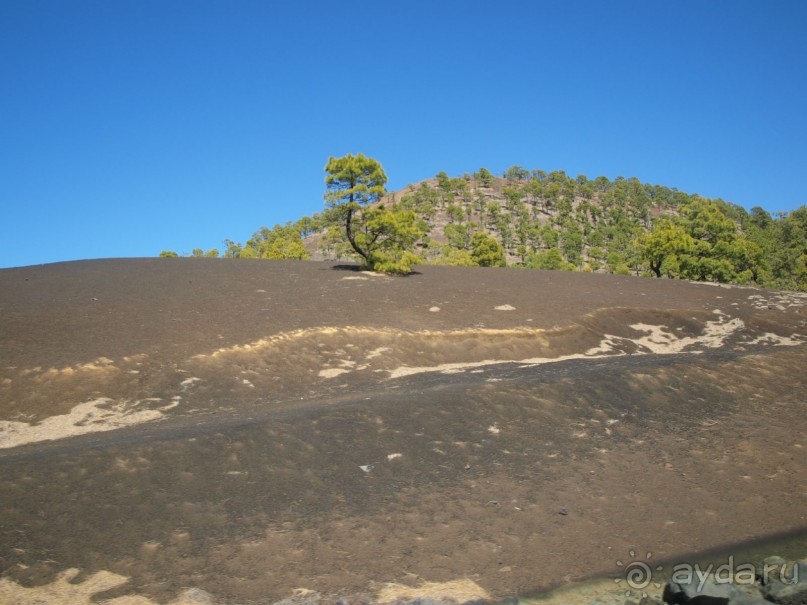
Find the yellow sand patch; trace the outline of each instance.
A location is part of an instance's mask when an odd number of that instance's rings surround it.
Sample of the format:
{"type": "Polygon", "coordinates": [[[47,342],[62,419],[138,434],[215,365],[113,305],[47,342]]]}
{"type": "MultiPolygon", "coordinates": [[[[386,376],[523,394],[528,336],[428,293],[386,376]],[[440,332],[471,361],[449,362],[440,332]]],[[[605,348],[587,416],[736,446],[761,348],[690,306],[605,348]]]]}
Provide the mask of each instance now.
{"type": "MultiPolygon", "coordinates": [[[[143,596],[126,596],[100,601],[92,599],[95,595],[126,584],[130,578],[106,571],[101,571],[91,575],[84,581],[77,583],[70,582],[79,574],[79,569],[71,568],[61,573],[53,582],[42,586],[27,588],[5,578],[0,578],[0,602],[4,605],[92,605],[99,603],[106,605],[160,605],[156,602],[143,596]]],[[[213,601],[208,593],[198,589],[189,589],[166,605],[212,605],[213,601]]]]}
{"type": "Polygon", "coordinates": [[[460,579],[452,581],[439,583],[435,582],[423,582],[420,586],[411,587],[400,584],[390,583],[386,584],[378,594],[376,598],[379,603],[388,603],[396,600],[420,598],[445,599],[453,599],[459,602],[484,599],[491,599],[490,595],[481,587],[469,579],[460,579]]]}
{"type": "Polygon", "coordinates": [[[767,332],[745,343],[746,345],[766,344],[780,346],[798,346],[804,342],[796,333],[788,337],[769,332],[767,332]]]}
{"type": "Polygon", "coordinates": [[[93,595],[118,587],[128,582],[128,578],[109,572],[103,571],[93,574],[83,582],[75,584],[69,582],[79,574],[79,570],[72,568],[61,573],[52,583],[42,586],[30,588],[26,588],[7,579],[0,579],[0,602],[4,603],[25,604],[59,605],[67,603],[78,605],[90,604],[93,595]]]}
{"type": "Polygon", "coordinates": [[[382,346],[375,349],[371,351],[366,355],[365,359],[369,360],[378,357],[384,353],[391,351],[393,350],[389,347],[382,346]]]}
{"type": "Polygon", "coordinates": [[[63,377],[70,377],[78,375],[82,373],[114,373],[120,371],[114,365],[112,360],[105,357],[101,357],[92,362],[61,368],[50,368],[44,371],[40,368],[33,368],[21,371],[21,375],[35,374],[34,379],[38,382],[44,382],[63,377]]]}
{"type": "MultiPolygon", "coordinates": [[[[538,365],[578,359],[594,359],[626,354],[617,348],[628,343],[633,343],[652,354],[673,354],[680,353],[691,347],[717,348],[725,344],[726,339],[746,327],[741,319],[727,319],[721,314],[716,321],[706,322],[700,335],[692,337],[677,335],[665,326],[640,323],[631,324],[630,328],[642,334],[637,339],[604,334],[598,346],[590,348],[584,353],[577,353],[552,357],[539,357],[524,359],[491,359],[479,361],[447,363],[431,366],[402,366],[389,371],[389,378],[397,378],[426,372],[456,373],[475,368],[505,363],[517,363],[525,365],[538,365]]],[[[773,344],[801,344],[794,338],[780,340],[769,338],[766,342],[773,344]]],[[[544,335],[547,331],[536,330],[544,335]]],[[[488,332],[501,332],[495,329],[488,332]]],[[[483,334],[489,330],[480,330],[483,334]]],[[[756,340],[748,344],[756,344],[756,340]]]]}
{"type": "Polygon", "coordinates": [[[472,328],[453,330],[429,330],[411,331],[383,328],[349,327],[323,327],[302,329],[281,333],[245,344],[222,348],[207,354],[195,355],[192,359],[202,360],[208,357],[214,358],[248,352],[256,352],[267,349],[280,344],[323,336],[346,336],[350,337],[371,336],[390,336],[443,337],[490,336],[496,337],[517,336],[545,335],[548,330],[532,328],[490,329],[486,328],[472,328]]]}
{"type": "Polygon", "coordinates": [[[318,375],[323,378],[332,378],[340,375],[346,373],[350,372],[350,370],[343,368],[328,368],[320,370],[318,375]]]}
{"type": "Polygon", "coordinates": [[[178,405],[177,400],[159,407],[142,408],[141,405],[148,401],[123,401],[114,403],[109,398],[100,398],[74,406],[67,414],[49,417],[37,424],[14,421],[0,421],[0,449],[9,448],[31,443],[62,438],[89,433],[106,431],[156,420],[164,416],[166,411],[178,405]]]}
{"type": "MultiPolygon", "coordinates": [[[[581,583],[573,583],[544,594],[534,597],[519,597],[519,603],[525,605],[586,605],[596,602],[606,605],[623,605],[628,595],[632,596],[638,601],[641,597],[640,591],[630,591],[625,579],[599,578],[581,583]]],[[[661,588],[654,583],[652,583],[645,588],[645,592],[651,597],[661,598],[661,588]]]]}
{"type": "Polygon", "coordinates": [[[736,332],[744,328],[744,322],[737,318],[726,321],[719,320],[712,322],[707,322],[701,335],[694,337],[680,337],[673,333],[666,326],[657,326],[640,323],[632,324],[630,328],[647,334],[642,337],[634,340],[635,343],[648,349],[653,353],[662,354],[669,354],[682,352],[685,348],[695,345],[702,345],[708,348],[717,348],[723,345],[726,339],[736,332]]]}

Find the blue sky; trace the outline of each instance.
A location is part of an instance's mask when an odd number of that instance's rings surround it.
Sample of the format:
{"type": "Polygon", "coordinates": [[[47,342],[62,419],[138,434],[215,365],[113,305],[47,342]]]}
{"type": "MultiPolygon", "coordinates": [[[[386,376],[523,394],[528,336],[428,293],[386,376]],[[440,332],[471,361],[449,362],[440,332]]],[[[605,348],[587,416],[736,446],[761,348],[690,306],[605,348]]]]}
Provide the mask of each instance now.
{"type": "Polygon", "coordinates": [[[163,249],[221,248],[225,238],[243,242],[256,230],[321,210],[327,157],[360,152],[382,161],[394,190],[444,171],[453,177],[485,167],[498,174],[511,165],[612,178],[621,175],[772,211],[791,210],[807,202],[804,181],[807,159],[807,2],[714,0],[649,1],[309,2],[170,0],[3,0],[0,5],[0,267],[97,257],[155,256],[163,249]]]}

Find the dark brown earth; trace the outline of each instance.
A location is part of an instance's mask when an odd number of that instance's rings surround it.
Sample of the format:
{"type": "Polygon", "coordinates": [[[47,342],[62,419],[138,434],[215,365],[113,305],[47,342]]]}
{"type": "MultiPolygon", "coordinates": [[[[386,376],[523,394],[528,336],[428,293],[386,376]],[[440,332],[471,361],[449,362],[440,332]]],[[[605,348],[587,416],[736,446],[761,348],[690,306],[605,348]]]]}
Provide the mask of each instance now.
{"type": "Polygon", "coordinates": [[[189,586],[204,589],[222,603],[272,603],[303,587],[327,594],[378,593],[387,582],[407,585],[468,579],[494,598],[523,594],[599,574],[611,574],[631,550],[652,552],[655,560],[671,560],[762,538],[807,532],[806,296],[760,290],[604,275],[470,268],[423,267],[406,278],[388,278],[328,263],[202,259],[97,260],[0,270],[0,570],[7,587],[44,585],[69,568],[79,568],[78,582],[103,569],[131,579],[102,598],[139,594],[165,604],[189,586]]]}

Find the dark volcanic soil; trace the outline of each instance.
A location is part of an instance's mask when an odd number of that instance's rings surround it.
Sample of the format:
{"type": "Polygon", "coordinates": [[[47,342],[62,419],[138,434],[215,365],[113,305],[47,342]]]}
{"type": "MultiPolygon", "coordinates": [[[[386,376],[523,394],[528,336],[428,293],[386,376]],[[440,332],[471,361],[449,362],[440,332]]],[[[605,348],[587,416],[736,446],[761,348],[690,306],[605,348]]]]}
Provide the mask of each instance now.
{"type": "Polygon", "coordinates": [[[426,267],[406,278],[384,277],[330,264],[202,259],[98,260],[0,271],[0,597],[48,583],[70,567],[82,570],[76,584],[102,570],[131,578],[127,584],[100,596],[142,595],[165,604],[187,587],[203,588],[222,603],[271,603],[302,587],[328,594],[379,593],[386,583],[409,585],[467,579],[492,597],[516,595],[601,573],[611,573],[630,550],[651,551],[659,561],[807,528],[807,419],[805,412],[807,337],[803,295],[638,278],[530,271],[426,267]]]}

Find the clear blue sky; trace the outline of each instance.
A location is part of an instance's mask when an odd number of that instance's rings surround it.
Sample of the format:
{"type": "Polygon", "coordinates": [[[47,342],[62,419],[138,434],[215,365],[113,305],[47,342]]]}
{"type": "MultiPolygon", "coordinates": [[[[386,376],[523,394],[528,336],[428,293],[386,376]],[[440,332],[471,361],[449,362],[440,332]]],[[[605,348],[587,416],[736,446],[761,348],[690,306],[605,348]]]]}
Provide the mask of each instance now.
{"type": "Polygon", "coordinates": [[[444,171],[453,177],[485,167],[498,174],[511,165],[612,178],[621,175],[772,211],[791,210],[807,202],[807,2],[715,0],[679,1],[462,1],[277,2],[182,0],[1,0],[0,15],[0,267],[85,258],[157,255],[163,249],[221,248],[225,238],[243,242],[257,229],[321,210],[327,157],[360,151],[382,161],[394,190],[444,171]]]}

